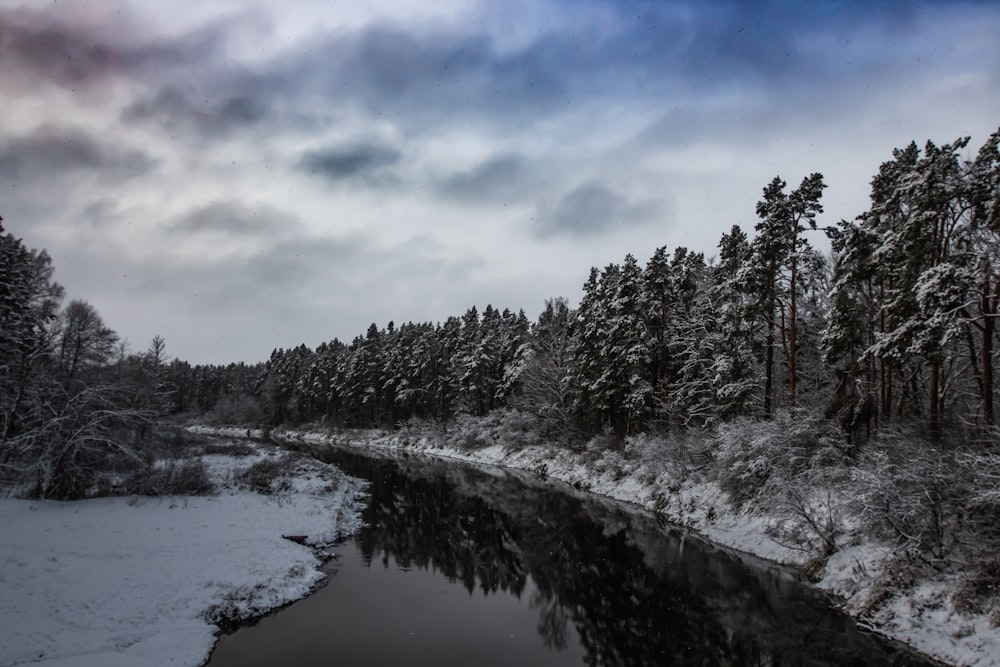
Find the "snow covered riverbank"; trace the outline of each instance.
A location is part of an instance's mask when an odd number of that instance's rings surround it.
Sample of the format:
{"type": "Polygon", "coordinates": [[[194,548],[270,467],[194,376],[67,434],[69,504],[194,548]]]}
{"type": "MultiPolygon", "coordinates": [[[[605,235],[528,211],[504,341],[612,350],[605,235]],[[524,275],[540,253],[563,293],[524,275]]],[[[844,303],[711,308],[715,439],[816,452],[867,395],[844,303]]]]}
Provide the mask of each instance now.
{"type": "Polygon", "coordinates": [[[9,667],[26,664],[109,667],[172,665],[196,667],[208,659],[218,628],[214,623],[256,616],[305,596],[320,583],[321,551],[360,527],[359,500],[364,485],[331,467],[302,456],[289,467],[291,473],[272,495],[262,495],[238,483],[240,473],[259,461],[288,459],[290,453],[258,445],[250,456],[203,455],[219,493],[203,497],[115,497],[69,502],[0,499],[0,641],[0,664],[9,667]],[[306,546],[284,539],[283,535],[308,536],[306,546]]]}
{"type": "MultiPolygon", "coordinates": [[[[355,432],[336,435],[320,432],[273,431],[269,435],[273,440],[320,446],[331,443],[386,452],[412,452],[525,471],[570,484],[576,488],[631,503],[659,513],[673,523],[691,528],[718,544],[778,562],[800,566],[806,563],[807,553],[778,544],[767,534],[779,519],[759,511],[737,511],[717,483],[678,475],[667,466],[652,464],[642,456],[625,457],[618,451],[575,451],[564,448],[537,445],[505,447],[503,442],[484,447],[464,448],[427,434],[403,430],[391,433],[355,432]]],[[[837,551],[818,574],[817,586],[838,598],[842,607],[864,626],[908,644],[923,653],[950,664],[981,667],[1000,664],[1000,630],[986,617],[958,613],[951,600],[959,582],[947,576],[917,582],[910,588],[892,585],[891,548],[856,535],[844,535],[837,551]]],[[[209,432],[248,436],[246,429],[198,429],[209,432]]],[[[249,432],[253,437],[262,437],[261,432],[249,432]]]]}

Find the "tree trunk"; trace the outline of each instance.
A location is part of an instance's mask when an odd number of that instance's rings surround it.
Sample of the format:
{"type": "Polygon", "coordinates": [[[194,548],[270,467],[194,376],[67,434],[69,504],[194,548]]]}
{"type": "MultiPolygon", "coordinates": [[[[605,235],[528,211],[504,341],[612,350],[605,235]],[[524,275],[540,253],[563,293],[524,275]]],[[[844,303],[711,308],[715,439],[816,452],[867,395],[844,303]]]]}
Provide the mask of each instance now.
{"type": "Polygon", "coordinates": [[[797,308],[796,291],[797,262],[793,255],[791,264],[790,287],[790,298],[788,354],[788,370],[789,394],[790,404],[794,407],[796,399],[796,364],[797,308]]]}
{"type": "MultiPolygon", "coordinates": [[[[890,360],[883,358],[880,361],[880,394],[881,404],[879,410],[882,422],[887,423],[891,421],[892,413],[892,368],[890,360]]],[[[884,286],[880,280],[879,291],[879,302],[880,306],[879,319],[879,331],[884,334],[886,331],[886,317],[884,307],[884,286]]]]}
{"type": "Polygon", "coordinates": [[[995,421],[993,395],[994,391],[993,382],[993,366],[992,362],[993,348],[993,339],[995,331],[996,299],[984,299],[984,312],[983,341],[981,349],[982,369],[982,381],[983,415],[986,426],[993,426],[995,421]]]}
{"type": "Polygon", "coordinates": [[[776,301],[774,273],[776,269],[772,261],[770,268],[770,273],[768,281],[767,328],[767,333],[765,343],[765,377],[764,400],[764,412],[765,418],[770,418],[772,413],[773,371],[775,335],[775,309],[776,301]]]}
{"type": "Polygon", "coordinates": [[[931,362],[930,367],[929,392],[929,426],[932,437],[936,439],[941,437],[941,420],[939,399],[941,367],[940,361],[936,360],[931,362]]]}

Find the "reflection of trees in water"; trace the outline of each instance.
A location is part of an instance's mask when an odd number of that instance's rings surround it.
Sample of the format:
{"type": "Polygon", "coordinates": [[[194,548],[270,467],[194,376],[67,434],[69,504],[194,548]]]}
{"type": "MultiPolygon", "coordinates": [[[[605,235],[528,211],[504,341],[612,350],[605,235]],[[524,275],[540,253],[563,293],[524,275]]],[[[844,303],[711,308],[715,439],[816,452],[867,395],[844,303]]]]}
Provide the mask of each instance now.
{"type": "Polygon", "coordinates": [[[401,567],[433,568],[472,592],[478,588],[485,594],[503,591],[521,597],[530,576],[536,586],[528,604],[539,613],[538,630],[547,647],[559,650],[568,647],[572,622],[590,665],[708,664],[719,665],[921,664],[856,633],[849,619],[831,612],[824,598],[805,589],[777,570],[755,569],[725,553],[683,540],[657,527],[655,522],[505,477],[493,477],[460,467],[411,460],[398,462],[339,454],[334,461],[347,472],[370,480],[371,501],[363,516],[367,524],[356,539],[367,561],[395,559],[401,567]]]}
{"type": "MultiPolygon", "coordinates": [[[[572,498],[556,496],[559,507],[555,516],[566,517],[553,529],[531,529],[524,537],[524,550],[532,562],[529,571],[538,588],[538,597],[551,601],[540,608],[547,610],[555,604],[563,608],[562,617],[572,621],[587,655],[588,665],[637,665],[681,663],[690,664],[692,658],[716,664],[722,660],[721,648],[726,646],[726,633],[718,618],[705,604],[705,598],[692,591],[682,577],[662,577],[644,563],[642,555],[636,547],[628,543],[626,530],[605,536],[600,524],[586,518],[580,502],[572,498]],[[549,554],[554,540],[558,543],[559,558],[532,558],[539,554],[549,554]]],[[[552,629],[555,619],[542,616],[539,629],[552,629]]]]}
{"type": "Polygon", "coordinates": [[[520,596],[528,579],[522,561],[504,515],[477,498],[458,496],[454,486],[441,477],[431,479],[400,475],[395,465],[372,459],[363,459],[358,464],[366,470],[355,469],[350,473],[370,479],[371,502],[362,515],[367,526],[356,538],[364,557],[370,562],[378,555],[386,566],[392,557],[401,567],[434,568],[452,581],[460,581],[471,594],[477,587],[485,594],[503,591],[520,596]]]}
{"type": "Polygon", "coordinates": [[[565,650],[568,646],[568,623],[570,616],[565,607],[551,594],[547,595],[536,589],[532,594],[529,606],[539,611],[539,620],[537,628],[547,648],[558,650],[565,650]]]}

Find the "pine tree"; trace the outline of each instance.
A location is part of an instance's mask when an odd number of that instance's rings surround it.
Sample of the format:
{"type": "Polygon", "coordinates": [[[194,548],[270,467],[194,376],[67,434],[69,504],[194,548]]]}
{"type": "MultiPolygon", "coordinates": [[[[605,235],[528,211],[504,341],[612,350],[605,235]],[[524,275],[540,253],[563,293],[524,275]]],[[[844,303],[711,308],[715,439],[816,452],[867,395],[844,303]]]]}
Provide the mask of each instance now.
{"type": "Polygon", "coordinates": [[[648,342],[642,294],[642,272],[634,256],[628,254],[623,265],[609,264],[599,275],[595,268],[584,287],[585,293],[579,312],[579,329],[573,355],[578,361],[576,379],[577,394],[575,408],[584,432],[593,432],[609,428],[620,438],[641,428],[645,419],[652,389],[646,377],[646,367],[648,363],[648,342]]]}
{"type": "Polygon", "coordinates": [[[755,289],[751,247],[746,235],[739,226],[735,225],[720,238],[718,263],[713,267],[710,294],[712,325],[709,335],[712,347],[714,398],[716,415],[727,418],[748,413],[761,379],[753,352],[761,347],[755,324],[755,308],[759,295],[755,289]]]}
{"type": "MultiPolygon", "coordinates": [[[[966,138],[940,147],[928,141],[921,156],[915,145],[894,152],[895,161],[883,167],[872,209],[867,218],[879,241],[874,255],[885,273],[882,307],[885,323],[868,353],[893,360],[895,366],[912,368],[911,378],[915,379],[926,368],[925,401],[916,395],[911,403],[926,406],[929,425],[933,433],[940,433],[942,412],[946,397],[945,376],[949,346],[962,333],[959,319],[961,271],[953,255],[969,206],[963,194],[962,166],[957,153],[969,143],[966,138]]],[[[892,382],[887,380],[885,388],[891,400],[892,382]]],[[[902,391],[913,391],[907,384],[901,384],[902,391]]]]}
{"type": "Polygon", "coordinates": [[[575,315],[564,298],[547,300],[544,309],[531,329],[530,338],[516,355],[519,361],[514,368],[516,380],[520,387],[519,407],[537,415],[542,425],[542,432],[551,435],[560,435],[570,426],[573,403],[573,334],[575,315]]]}
{"type": "Polygon", "coordinates": [[[815,173],[804,179],[799,187],[790,194],[785,193],[786,182],[776,176],[763,191],[763,198],[757,204],[757,212],[760,222],[756,225],[757,235],[753,243],[757,277],[763,289],[764,299],[759,312],[765,324],[765,360],[764,414],[770,417],[775,399],[774,393],[775,355],[776,345],[780,343],[786,369],[786,385],[789,404],[795,405],[797,391],[798,332],[800,318],[799,299],[804,278],[801,273],[808,267],[805,258],[812,250],[803,234],[807,229],[816,229],[816,215],[823,210],[819,202],[825,185],[821,174],[815,173]]]}
{"type": "MultiPolygon", "coordinates": [[[[50,360],[52,326],[56,320],[59,304],[63,296],[63,288],[52,280],[54,271],[50,256],[43,250],[39,251],[27,248],[21,240],[4,231],[0,217],[0,444],[29,428],[26,412],[28,405],[38,399],[34,395],[47,372],[46,367],[50,360]]],[[[0,452],[0,465],[6,456],[0,452]]]]}
{"type": "Polygon", "coordinates": [[[519,371],[524,365],[531,335],[531,325],[522,309],[516,314],[505,308],[501,315],[501,332],[498,343],[499,351],[498,365],[496,369],[498,376],[494,398],[498,406],[508,406],[520,390],[519,371]]]}
{"type": "Polygon", "coordinates": [[[836,381],[833,398],[829,410],[830,414],[838,414],[844,431],[853,437],[862,427],[866,435],[871,435],[873,420],[877,426],[878,414],[876,390],[878,381],[877,361],[873,355],[862,361],[863,352],[874,343],[879,304],[877,286],[877,268],[874,257],[875,238],[872,233],[855,223],[843,221],[837,227],[828,231],[835,257],[833,281],[826,327],[822,334],[821,342],[825,363],[834,370],[836,381]]]}
{"type": "Polygon", "coordinates": [[[673,348],[671,336],[671,321],[673,314],[674,298],[672,294],[673,284],[671,277],[672,268],[667,248],[664,246],[657,248],[644,269],[642,287],[643,293],[642,300],[648,338],[648,351],[647,380],[650,386],[650,409],[658,417],[670,410],[668,397],[677,374],[678,361],[673,358],[673,348]]]}
{"type": "Polygon", "coordinates": [[[997,331],[996,322],[1000,314],[1000,129],[985,142],[967,173],[970,205],[970,218],[963,244],[969,277],[964,315],[969,323],[967,334],[981,405],[981,413],[984,424],[989,427],[996,423],[995,413],[994,342],[997,331]],[[978,338],[979,354],[974,350],[978,338]]]}
{"type": "Polygon", "coordinates": [[[573,341],[572,354],[575,361],[575,371],[573,381],[574,409],[577,423],[583,433],[601,432],[606,423],[607,398],[601,381],[605,366],[604,343],[608,326],[608,305],[604,297],[606,276],[613,276],[617,270],[616,265],[608,265],[603,273],[593,266],[583,288],[583,294],[577,314],[577,327],[573,341]]]}
{"type": "Polygon", "coordinates": [[[649,362],[648,341],[642,291],[642,272],[635,257],[629,253],[620,267],[610,308],[610,317],[605,353],[605,391],[610,397],[609,404],[613,428],[620,438],[639,431],[649,416],[649,407],[652,390],[646,376],[646,369],[649,362]]]}

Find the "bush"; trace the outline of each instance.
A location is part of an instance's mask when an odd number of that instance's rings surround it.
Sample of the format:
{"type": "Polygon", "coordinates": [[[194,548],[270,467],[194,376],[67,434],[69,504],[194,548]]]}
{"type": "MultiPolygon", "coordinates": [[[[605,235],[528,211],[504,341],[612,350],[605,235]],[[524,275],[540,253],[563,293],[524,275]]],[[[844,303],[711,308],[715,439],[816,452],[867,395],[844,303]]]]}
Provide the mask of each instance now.
{"type": "Polygon", "coordinates": [[[297,464],[297,456],[290,454],[278,457],[262,459],[237,474],[234,479],[239,486],[264,495],[271,495],[292,489],[290,477],[295,471],[297,464]]]}
{"type": "Polygon", "coordinates": [[[821,486],[803,482],[791,485],[783,494],[773,496],[770,509],[778,519],[767,531],[769,536],[778,543],[789,548],[804,551],[812,556],[807,568],[807,574],[816,574],[829,557],[838,550],[837,539],[843,531],[842,504],[827,485],[824,493],[821,486]]]}
{"type": "Polygon", "coordinates": [[[683,481],[689,479],[692,475],[710,471],[715,462],[713,450],[714,441],[703,431],[693,429],[672,433],[668,436],[655,436],[643,434],[628,437],[625,441],[623,455],[626,460],[635,460],[655,470],[666,470],[672,479],[683,481]]]}
{"type": "Polygon", "coordinates": [[[481,449],[497,444],[510,448],[520,448],[539,443],[540,439],[535,430],[535,422],[531,416],[514,410],[494,410],[482,418],[466,414],[457,415],[439,436],[443,445],[467,451],[481,449]]]}
{"type": "Polygon", "coordinates": [[[225,442],[211,441],[202,448],[203,455],[218,455],[234,457],[244,457],[256,454],[257,450],[251,445],[245,442],[225,442]]]}
{"type": "MultiPolygon", "coordinates": [[[[967,613],[985,613],[997,599],[1000,592],[1000,557],[995,556],[980,564],[976,571],[964,577],[960,587],[953,597],[953,602],[959,611],[967,613]]],[[[994,625],[998,625],[997,620],[1000,620],[1000,609],[995,609],[993,616],[994,625]]]]}
{"type": "Polygon", "coordinates": [[[867,453],[854,475],[856,508],[874,536],[892,541],[902,555],[910,559],[943,559],[954,545],[968,499],[967,479],[960,473],[954,452],[936,449],[918,441],[902,442],[899,433],[881,435],[878,449],[867,453]]]}
{"type": "Polygon", "coordinates": [[[761,422],[743,418],[719,425],[714,434],[716,445],[716,474],[718,483],[738,508],[752,500],[769,501],[769,496],[780,495],[805,471],[843,464],[846,458],[841,448],[842,438],[832,423],[803,410],[780,412],[771,421],[761,422]]]}
{"type": "Polygon", "coordinates": [[[901,568],[914,576],[922,572],[960,571],[963,583],[952,600],[960,611],[989,613],[991,609],[995,621],[1000,622],[1000,562],[997,558],[1000,547],[1000,453],[977,444],[930,442],[916,433],[899,430],[881,433],[855,472],[853,486],[856,508],[869,534],[892,541],[896,546],[901,568]]]}
{"type": "Polygon", "coordinates": [[[211,495],[217,490],[209,475],[207,467],[201,459],[191,459],[180,461],[172,459],[145,466],[135,472],[127,479],[122,488],[128,493],[150,496],[169,495],[211,495]]]}

